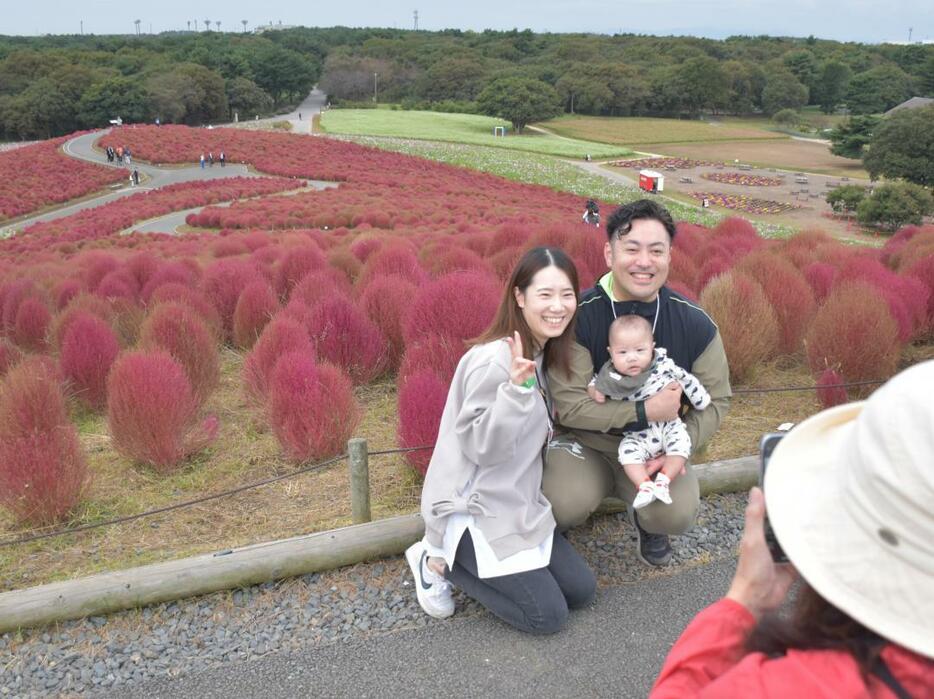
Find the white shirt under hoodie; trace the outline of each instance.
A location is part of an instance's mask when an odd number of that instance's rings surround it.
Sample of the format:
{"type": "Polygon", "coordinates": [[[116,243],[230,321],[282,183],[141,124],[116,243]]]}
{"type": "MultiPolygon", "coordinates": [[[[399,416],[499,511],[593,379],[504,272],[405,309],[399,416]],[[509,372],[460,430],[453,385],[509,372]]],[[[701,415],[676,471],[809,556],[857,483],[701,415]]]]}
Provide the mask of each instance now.
{"type": "MultiPolygon", "coordinates": [[[[480,577],[490,577],[548,566],[555,523],[550,504],[541,492],[542,452],[549,430],[548,410],[540,390],[515,386],[510,380],[511,351],[504,339],[471,348],[460,361],[454,375],[440,423],[439,433],[422,491],[421,510],[426,528],[425,536],[430,555],[444,556],[450,566],[463,530],[471,530],[480,577]]],[[[543,377],[538,356],[538,377],[543,377]]]]}

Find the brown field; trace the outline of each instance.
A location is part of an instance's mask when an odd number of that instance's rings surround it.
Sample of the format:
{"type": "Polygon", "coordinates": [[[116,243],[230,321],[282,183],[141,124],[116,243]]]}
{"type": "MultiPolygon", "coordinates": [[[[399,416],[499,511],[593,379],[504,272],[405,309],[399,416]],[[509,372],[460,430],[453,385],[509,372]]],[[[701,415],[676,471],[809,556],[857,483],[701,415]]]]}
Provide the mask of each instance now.
{"type": "MultiPolygon", "coordinates": [[[[754,221],[786,226],[799,230],[819,228],[839,238],[875,245],[881,244],[886,237],[870,229],[864,229],[854,221],[831,216],[832,210],[825,200],[826,193],[836,186],[847,183],[869,186],[868,178],[860,180],[853,177],[846,181],[834,176],[819,174],[809,174],[807,184],[796,184],[794,174],[773,168],[760,167],[749,171],[739,171],[728,161],[727,166],[700,165],[696,167],[665,171],[665,196],[697,206],[701,200],[695,195],[703,192],[763,199],[787,203],[795,208],[779,213],[759,213],[717,206],[715,199],[711,203],[711,209],[724,214],[741,216],[754,221]],[[782,179],[782,184],[777,186],[752,186],[715,182],[702,178],[703,174],[731,174],[729,173],[782,179]]],[[[670,155],[684,158],[714,160],[715,152],[701,156],[684,153],[690,146],[672,146],[670,155]]],[[[613,171],[622,173],[634,183],[638,180],[637,170],[620,164],[627,161],[621,160],[608,167],[613,171]]],[[[734,144],[716,144],[720,149],[734,144]]],[[[741,163],[749,164],[749,160],[740,160],[741,163]]]]}
{"type": "Polygon", "coordinates": [[[860,162],[832,155],[827,145],[818,142],[793,139],[786,139],[778,141],[743,141],[708,143],[684,143],[680,144],[662,143],[640,145],[640,150],[671,156],[729,162],[735,160],[761,167],[782,169],[856,178],[868,180],[868,174],[863,170],[860,162]]]}
{"type": "MultiPolygon", "coordinates": [[[[580,139],[603,143],[631,146],[647,144],[670,143],[717,142],[747,139],[758,140],[790,140],[789,136],[743,122],[739,124],[732,124],[727,121],[710,122],[706,121],[635,117],[612,117],[566,116],[542,122],[539,126],[565,137],[580,139]]],[[[769,123],[763,120],[764,126],[769,123]]]]}

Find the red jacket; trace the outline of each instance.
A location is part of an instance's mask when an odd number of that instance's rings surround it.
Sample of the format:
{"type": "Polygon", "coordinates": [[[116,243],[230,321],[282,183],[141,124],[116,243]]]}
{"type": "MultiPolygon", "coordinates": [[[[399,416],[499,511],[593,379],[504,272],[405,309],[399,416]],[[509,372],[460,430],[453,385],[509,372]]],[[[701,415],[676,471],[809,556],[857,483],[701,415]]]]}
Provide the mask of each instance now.
{"type": "MultiPolygon", "coordinates": [[[[895,694],[872,674],[866,684],[855,660],[848,653],[826,650],[790,650],[783,657],[771,658],[761,653],[749,653],[744,650],[744,643],[756,620],[744,606],[732,600],[723,599],[699,613],[685,630],[670,652],[650,695],[651,699],[721,698],[830,699],[893,699],[895,694]]],[[[891,643],[882,650],[882,657],[897,680],[914,699],[934,698],[934,662],[891,643]]]]}

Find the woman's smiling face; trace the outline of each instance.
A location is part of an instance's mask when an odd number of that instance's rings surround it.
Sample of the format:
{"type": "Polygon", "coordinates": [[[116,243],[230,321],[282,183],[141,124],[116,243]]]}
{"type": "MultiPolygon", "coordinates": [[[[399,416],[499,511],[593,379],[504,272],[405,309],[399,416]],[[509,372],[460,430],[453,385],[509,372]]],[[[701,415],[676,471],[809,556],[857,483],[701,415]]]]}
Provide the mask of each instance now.
{"type": "Polygon", "coordinates": [[[538,349],[543,348],[548,339],[560,336],[568,326],[577,308],[577,298],[572,284],[567,274],[555,265],[551,265],[538,270],[525,290],[514,289],[516,301],[531,332],[538,345],[538,349]]]}

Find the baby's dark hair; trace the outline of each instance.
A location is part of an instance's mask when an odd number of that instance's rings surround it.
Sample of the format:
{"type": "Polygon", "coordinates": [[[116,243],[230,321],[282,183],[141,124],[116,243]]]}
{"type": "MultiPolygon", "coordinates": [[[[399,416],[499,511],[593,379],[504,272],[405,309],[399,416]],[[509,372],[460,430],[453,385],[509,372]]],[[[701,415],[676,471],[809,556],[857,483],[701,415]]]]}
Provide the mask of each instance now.
{"type": "Polygon", "coordinates": [[[608,335],[611,339],[615,333],[622,330],[640,330],[646,332],[651,338],[653,335],[652,327],[647,319],[641,316],[632,314],[620,316],[615,319],[610,326],[608,335]]]}

